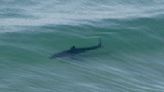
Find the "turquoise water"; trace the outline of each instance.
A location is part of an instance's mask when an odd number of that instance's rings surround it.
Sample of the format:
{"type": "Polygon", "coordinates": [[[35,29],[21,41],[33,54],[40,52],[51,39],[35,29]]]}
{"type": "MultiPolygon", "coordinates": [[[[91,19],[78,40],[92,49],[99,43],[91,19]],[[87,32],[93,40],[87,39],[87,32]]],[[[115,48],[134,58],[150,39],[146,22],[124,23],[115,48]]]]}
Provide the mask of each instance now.
{"type": "Polygon", "coordinates": [[[79,1],[71,0],[68,1],[60,0],[2,0],[0,2],[0,92],[164,92],[164,81],[163,77],[164,67],[164,25],[164,11],[163,0],[118,0],[77,0],[79,1]],[[97,44],[99,38],[101,38],[103,46],[102,48],[77,55],[73,58],[65,58],[49,59],[50,56],[54,54],[68,49],[73,45],[77,47],[85,47],[97,44]]]}

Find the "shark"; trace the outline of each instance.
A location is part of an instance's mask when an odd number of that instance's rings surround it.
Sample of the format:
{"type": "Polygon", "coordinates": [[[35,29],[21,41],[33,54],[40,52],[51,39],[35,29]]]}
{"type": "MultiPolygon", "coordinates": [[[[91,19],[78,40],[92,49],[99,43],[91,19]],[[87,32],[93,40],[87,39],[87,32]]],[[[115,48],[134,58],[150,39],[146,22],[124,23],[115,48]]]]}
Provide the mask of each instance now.
{"type": "Polygon", "coordinates": [[[86,47],[78,48],[73,45],[70,49],[62,51],[63,52],[56,53],[51,56],[50,59],[58,58],[67,57],[71,57],[76,55],[82,53],[92,50],[95,50],[102,47],[102,43],[100,38],[99,41],[97,45],[86,47]]]}

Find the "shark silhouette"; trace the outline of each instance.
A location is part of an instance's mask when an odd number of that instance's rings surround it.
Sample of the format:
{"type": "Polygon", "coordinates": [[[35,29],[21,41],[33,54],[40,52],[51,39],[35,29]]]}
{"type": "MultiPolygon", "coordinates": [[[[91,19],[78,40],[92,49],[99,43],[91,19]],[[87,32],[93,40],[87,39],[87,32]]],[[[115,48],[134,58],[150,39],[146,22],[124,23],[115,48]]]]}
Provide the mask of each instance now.
{"type": "Polygon", "coordinates": [[[93,46],[80,48],[75,48],[77,47],[73,46],[68,50],[63,51],[59,53],[57,53],[51,56],[50,59],[56,58],[59,57],[71,57],[78,54],[83,53],[87,51],[94,50],[102,47],[101,40],[102,39],[99,39],[99,43],[97,45],[93,46]]]}

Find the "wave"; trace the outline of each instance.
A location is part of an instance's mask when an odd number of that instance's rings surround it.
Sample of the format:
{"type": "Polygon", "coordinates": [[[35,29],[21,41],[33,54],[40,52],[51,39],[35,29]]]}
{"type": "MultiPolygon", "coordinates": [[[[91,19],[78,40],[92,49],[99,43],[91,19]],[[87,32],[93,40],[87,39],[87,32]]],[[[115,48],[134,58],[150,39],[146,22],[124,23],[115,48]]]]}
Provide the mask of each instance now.
{"type": "Polygon", "coordinates": [[[17,2],[16,0],[8,1],[1,1],[2,3],[1,4],[6,6],[1,6],[1,13],[0,15],[1,25],[9,25],[13,26],[16,25],[22,26],[29,25],[42,25],[55,24],[59,25],[62,24],[66,25],[75,24],[88,23],[88,21],[97,21],[107,19],[121,19],[119,20],[126,19],[131,19],[142,18],[146,17],[149,18],[161,15],[163,14],[163,1],[160,0],[156,1],[153,0],[149,1],[139,1],[141,0],[132,1],[126,0],[122,1],[118,0],[114,1],[110,1],[104,0],[100,2],[101,1],[85,1],[87,0],[76,1],[76,2],[72,0],[68,2],[55,0],[56,1],[50,0],[46,1],[40,0],[42,1],[35,1],[31,0],[27,1],[21,1],[17,2]],[[12,8],[10,8],[10,3],[14,4],[12,8]]]}
{"type": "Polygon", "coordinates": [[[163,59],[164,52],[163,45],[164,47],[163,6],[163,0],[147,0],[143,1],[139,0],[132,1],[128,0],[117,0],[113,1],[105,0],[89,0],[91,1],[81,0],[76,1],[72,0],[68,1],[60,0],[19,0],[21,1],[13,0],[1,0],[0,7],[0,76],[0,89],[4,92],[13,91],[20,92],[24,91],[37,92],[35,91],[43,92],[47,91],[68,92],[82,92],[84,91],[89,92],[94,92],[98,91],[105,92],[113,91],[111,92],[132,91],[140,92],[157,91],[163,91],[163,65],[164,67],[163,59]],[[77,47],[85,47],[97,44],[98,38],[102,38],[102,48],[77,55],[71,58],[61,58],[50,60],[49,57],[55,53],[70,49],[70,47],[74,45],[77,47]]]}

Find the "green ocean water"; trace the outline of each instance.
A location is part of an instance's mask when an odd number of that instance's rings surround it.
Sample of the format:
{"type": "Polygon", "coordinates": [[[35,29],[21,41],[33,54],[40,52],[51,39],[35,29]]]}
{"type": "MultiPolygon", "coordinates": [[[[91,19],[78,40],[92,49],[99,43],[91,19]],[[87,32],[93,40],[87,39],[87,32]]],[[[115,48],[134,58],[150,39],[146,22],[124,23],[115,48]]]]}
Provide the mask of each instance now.
{"type": "Polygon", "coordinates": [[[147,0],[143,1],[137,0],[132,1],[128,0],[117,0],[113,1],[101,0],[103,1],[82,0],[76,1],[72,0],[68,1],[60,0],[46,0],[48,1],[40,0],[19,0],[21,1],[13,0],[2,0],[0,8],[0,83],[0,92],[164,92],[164,81],[163,77],[164,67],[164,51],[163,46],[164,48],[164,20],[163,15],[164,13],[163,0],[147,0]],[[49,57],[56,53],[70,49],[71,46],[82,47],[92,46],[97,44],[100,37],[102,41],[102,48],[76,55],[72,58],[63,58],[49,59],[49,57]]]}

